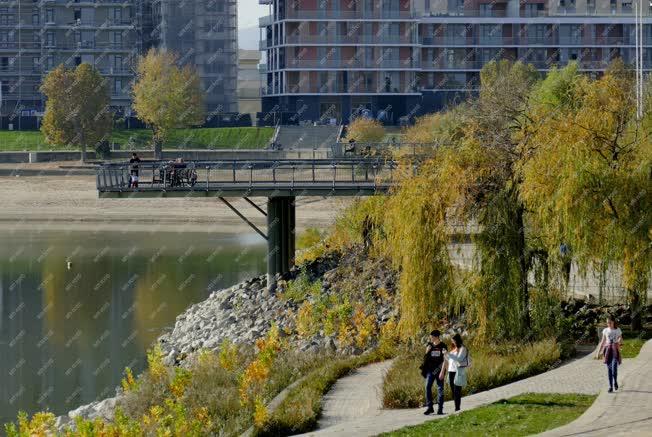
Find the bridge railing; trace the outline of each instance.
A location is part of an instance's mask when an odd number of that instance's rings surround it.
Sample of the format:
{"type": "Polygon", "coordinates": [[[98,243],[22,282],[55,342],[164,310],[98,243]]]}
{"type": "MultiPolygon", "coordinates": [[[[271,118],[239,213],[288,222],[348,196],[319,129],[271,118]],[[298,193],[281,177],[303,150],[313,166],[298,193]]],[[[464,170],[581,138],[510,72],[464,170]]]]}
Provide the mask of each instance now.
{"type": "Polygon", "coordinates": [[[172,163],[157,161],[142,161],[136,165],[127,163],[110,163],[98,167],[96,182],[99,191],[119,191],[131,189],[131,175],[138,171],[138,189],[151,190],[216,190],[223,186],[280,186],[287,188],[310,185],[354,186],[359,185],[388,185],[395,181],[399,167],[397,161],[377,159],[340,159],[322,160],[251,160],[201,161],[187,162],[184,167],[174,167],[172,163]]]}
{"type": "Polygon", "coordinates": [[[357,142],[353,143],[345,142],[338,142],[331,145],[331,156],[335,158],[344,158],[348,157],[357,158],[364,158],[395,159],[401,157],[417,158],[418,159],[431,155],[439,145],[438,143],[408,143],[404,142],[398,143],[379,143],[357,142]]]}

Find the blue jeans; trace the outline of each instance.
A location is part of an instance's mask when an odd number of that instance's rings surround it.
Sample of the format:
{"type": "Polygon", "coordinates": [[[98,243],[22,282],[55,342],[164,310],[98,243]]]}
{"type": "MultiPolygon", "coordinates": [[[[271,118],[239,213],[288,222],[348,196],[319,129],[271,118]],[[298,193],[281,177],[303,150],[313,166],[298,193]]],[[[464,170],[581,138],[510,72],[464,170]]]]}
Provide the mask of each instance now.
{"type": "Polygon", "coordinates": [[[617,378],[618,362],[616,358],[617,357],[613,357],[609,363],[607,363],[609,386],[611,388],[618,385],[617,382],[617,378]]]}
{"type": "Polygon", "coordinates": [[[433,404],[432,387],[435,381],[437,385],[437,395],[438,411],[443,411],[444,395],[444,379],[439,379],[439,371],[435,372],[431,372],[427,373],[425,389],[426,393],[426,404],[428,408],[432,408],[433,404]]]}

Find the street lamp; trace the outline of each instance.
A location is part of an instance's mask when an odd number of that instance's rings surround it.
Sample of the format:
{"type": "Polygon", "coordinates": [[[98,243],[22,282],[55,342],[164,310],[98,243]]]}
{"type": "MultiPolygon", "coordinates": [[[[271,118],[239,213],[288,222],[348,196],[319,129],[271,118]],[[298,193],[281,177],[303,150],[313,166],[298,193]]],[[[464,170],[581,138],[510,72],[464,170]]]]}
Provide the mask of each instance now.
{"type": "Polygon", "coordinates": [[[636,91],[636,115],[639,120],[643,117],[643,35],[643,6],[644,0],[639,0],[635,2],[635,32],[636,36],[635,41],[635,49],[636,91]]]}

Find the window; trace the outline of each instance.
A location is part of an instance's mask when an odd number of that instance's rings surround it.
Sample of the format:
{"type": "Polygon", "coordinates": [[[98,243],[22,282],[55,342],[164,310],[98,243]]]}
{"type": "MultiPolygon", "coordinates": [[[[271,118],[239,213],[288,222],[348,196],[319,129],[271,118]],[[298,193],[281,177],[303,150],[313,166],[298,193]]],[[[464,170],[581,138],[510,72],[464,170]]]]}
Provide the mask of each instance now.
{"type": "Polygon", "coordinates": [[[49,47],[53,47],[55,44],[55,36],[54,32],[50,31],[49,30],[46,34],[46,46],[49,47]]]}
{"type": "Polygon", "coordinates": [[[119,23],[121,23],[123,19],[122,14],[122,8],[114,8],[113,11],[113,18],[114,22],[119,23]]]}
{"type": "Polygon", "coordinates": [[[81,10],[79,9],[75,9],[73,12],[73,17],[74,21],[78,22],[81,21],[81,10]]]}
{"type": "Polygon", "coordinates": [[[478,6],[480,6],[479,13],[480,11],[480,16],[487,17],[492,16],[492,6],[494,6],[490,3],[483,3],[478,6]]]}
{"type": "Polygon", "coordinates": [[[118,71],[122,70],[123,62],[123,57],[120,55],[115,55],[113,58],[114,63],[113,64],[114,69],[118,71]]]}
{"type": "Polygon", "coordinates": [[[32,25],[39,25],[40,23],[40,17],[38,9],[37,10],[36,8],[32,10],[32,25]]]}
{"type": "Polygon", "coordinates": [[[113,88],[114,94],[122,94],[122,79],[118,78],[115,78],[114,81],[114,86],[113,88]]]}
{"type": "Polygon", "coordinates": [[[38,71],[40,68],[40,57],[33,57],[33,70],[38,71]]]}
{"type": "Polygon", "coordinates": [[[47,9],[46,10],[46,23],[54,23],[55,19],[55,11],[53,8],[49,8],[47,9]]]}
{"type": "Polygon", "coordinates": [[[118,47],[122,45],[122,33],[120,32],[113,32],[113,37],[112,41],[114,45],[114,46],[118,46],[118,47]]]}

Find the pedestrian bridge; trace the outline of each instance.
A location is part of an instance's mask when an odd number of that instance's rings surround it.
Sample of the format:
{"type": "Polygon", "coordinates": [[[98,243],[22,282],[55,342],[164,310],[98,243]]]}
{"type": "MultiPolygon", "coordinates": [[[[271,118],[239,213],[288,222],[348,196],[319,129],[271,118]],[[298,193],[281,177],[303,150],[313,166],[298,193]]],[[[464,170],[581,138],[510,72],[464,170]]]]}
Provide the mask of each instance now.
{"type": "Polygon", "coordinates": [[[139,198],[190,197],[214,197],[219,199],[268,242],[267,266],[268,282],[271,288],[275,282],[271,280],[277,273],[286,273],[294,263],[295,251],[295,198],[299,196],[367,196],[386,193],[397,183],[400,173],[416,171],[416,164],[399,165],[396,161],[377,158],[348,159],[341,158],[328,160],[251,160],[199,161],[184,163],[174,163],[157,161],[137,163],[137,167],[128,163],[108,163],[97,168],[97,187],[100,198],[115,198],[135,201],[139,198]],[[226,199],[235,197],[243,198],[267,219],[267,232],[262,231],[226,199]],[[259,207],[249,197],[267,197],[266,209],[259,207]],[[138,172],[138,187],[133,187],[130,182],[131,174],[138,172]]]}
{"type": "Polygon", "coordinates": [[[194,161],[178,165],[166,162],[142,162],[138,164],[138,188],[130,188],[130,175],[133,169],[130,163],[113,163],[100,166],[97,171],[97,189],[101,198],[178,197],[248,197],[325,196],[329,195],[350,196],[371,195],[385,192],[394,184],[399,166],[397,162],[392,160],[362,158],[354,159],[273,160],[194,161]]]}

